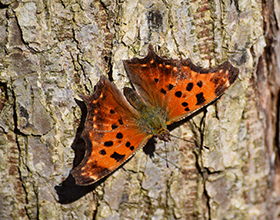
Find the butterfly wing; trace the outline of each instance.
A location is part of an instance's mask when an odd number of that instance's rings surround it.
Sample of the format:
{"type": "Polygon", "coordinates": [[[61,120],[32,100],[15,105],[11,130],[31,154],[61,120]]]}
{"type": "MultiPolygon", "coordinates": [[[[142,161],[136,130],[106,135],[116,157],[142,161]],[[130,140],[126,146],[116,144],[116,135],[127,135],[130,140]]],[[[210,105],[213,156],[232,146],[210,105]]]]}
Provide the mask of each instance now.
{"type": "Polygon", "coordinates": [[[229,88],[233,84],[237,77],[239,72],[237,68],[233,67],[228,61],[215,68],[208,69],[204,69],[196,66],[189,60],[183,60],[178,67],[180,74],[177,79],[178,80],[175,87],[166,95],[165,99],[166,103],[172,103],[167,106],[167,110],[168,114],[167,119],[167,124],[171,124],[173,122],[178,121],[194,112],[213,101],[223,94],[225,90],[229,88]]]}
{"type": "Polygon", "coordinates": [[[166,94],[170,91],[171,87],[177,83],[178,79],[178,71],[174,68],[178,62],[177,60],[167,60],[163,59],[155,54],[151,45],[150,44],[148,54],[144,59],[135,58],[128,60],[124,60],[123,63],[128,76],[132,84],[135,88],[139,95],[148,103],[152,104],[152,106],[159,106],[165,109],[167,104],[165,101],[166,94]]]}
{"type": "Polygon", "coordinates": [[[151,136],[146,133],[140,131],[139,127],[137,124],[137,112],[132,108],[118,89],[106,77],[102,76],[96,86],[96,90],[94,94],[90,96],[81,95],[81,97],[87,105],[87,115],[85,123],[85,127],[82,133],[82,137],[86,143],[85,155],[81,163],[70,171],[75,180],[77,185],[89,185],[101,179],[117,168],[133,155],[133,154],[145,144],[151,136]]]}
{"type": "Polygon", "coordinates": [[[156,55],[153,50],[153,48],[150,44],[148,55],[142,59],[134,58],[130,60],[125,60],[124,63],[125,68],[130,79],[137,91],[143,99],[150,103],[154,106],[158,106],[164,110],[167,125],[180,120],[186,117],[206,105],[210,103],[223,94],[224,91],[232,85],[238,76],[239,70],[231,65],[228,61],[215,68],[206,69],[196,66],[189,59],[183,60],[164,59],[156,55]]]}

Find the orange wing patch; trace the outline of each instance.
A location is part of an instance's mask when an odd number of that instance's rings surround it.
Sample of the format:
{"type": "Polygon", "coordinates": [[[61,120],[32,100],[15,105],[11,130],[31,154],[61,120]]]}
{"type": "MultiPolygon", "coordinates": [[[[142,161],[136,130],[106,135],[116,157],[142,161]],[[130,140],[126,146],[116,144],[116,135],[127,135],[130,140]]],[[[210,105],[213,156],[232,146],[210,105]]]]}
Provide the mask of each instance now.
{"type": "Polygon", "coordinates": [[[81,163],[70,172],[76,180],[76,184],[81,185],[88,185],[93,183],[106,176],[112,172],[116,169],[127,160],[145,144],[151,136],[147,136],[146,134],[140,133],[136,130],[130,129],[127,133],[123,135],[123,133],[118,131],[105,134],[103,138],[104,142],[96,142],[94,137],[90,137],[93,135],[99,135],[93,133],[87,138],[83,137],[87,141],[86,148],[86,152],[84,157],[81,163]]]}
{"type": "Polygon", "coordinates": [[[168,124],[181,120],[202,107],[210,103],[221,95],[222,95],[225,90],[231,86],[236,79],[239,73],[239,70],[231,65],[228,61],[215,68],[209,69],[202,68],[193,64],[190,59],[182,60],[168,59],[164,59],[156,55],[153,50],[153,48],[150,44],[148,54],[144,59],[135,58],[123,61],[127,73],[132,83],[135,87],[139,94],[153,106],[157,106],[164,111],[167,119],[166,123],[168,124]]]}
{"type": "Polygon", "coordinates": [[[182,62],[183,65],[180,68],[180,76],[176,85],[165,98],[165,102],[167,103],[167,124],[171,124],[173,122],[178,121],[184,118],[213,101],[223,94],[226,89],[235,81],[238,75],[238,69],[234,68],[228,61],[219,66],[215,68],[211,69],[204,69],[196,67],[189,61],[187,62],[182,62]]]}
{"type": "Polygon", "coordinates": [[[71,173],[75,179],[78,185],[87,185],[92,184],[113,171],[128,159],[139,149],[144,145],[151,136],[140,131],[136,122],[138,113],[130,106],[116,87],[104,77],[102,77],[96,86],[96,90],[94,94],[90,96],[81,95],[81,97],[86,103],[88,112],[82,136],[86,143],[86,150],[85,155],[81,163],[71,171],[71,173]]]}

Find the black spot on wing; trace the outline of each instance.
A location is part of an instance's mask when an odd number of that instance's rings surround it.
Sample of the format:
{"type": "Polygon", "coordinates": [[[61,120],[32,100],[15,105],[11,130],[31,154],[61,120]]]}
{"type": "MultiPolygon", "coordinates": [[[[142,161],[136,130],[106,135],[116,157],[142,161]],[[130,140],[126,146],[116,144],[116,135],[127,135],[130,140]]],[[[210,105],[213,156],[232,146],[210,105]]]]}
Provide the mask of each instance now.
{"type": "Polygon", "coordinates": [[[199,93],[196,95],[197,101],[196,105],[200,105],[204,103],[206,100],[205,100],[203,92],[199,93]]]}
{"type": "Polygon", "coordinates": [[[111,129],[115,129],[118,128],[118,125],[113,124],[111,127],[113,128],[111,129]]]}
{"type": "Polygon", "coordinates": [[[191,82],[189,83],[188,84],[186,88],[187,91],[191,91],[193,87],[193,83],[191,82]]]}
{"type": "Polygon", "coordinates": [[[197,84],[198,87],[199,85],[200,89],[203,85],[203,82],[202,81],[198,81],[197,84]]]}
{"type": "Polygon", "coordinates": [[[102,155],[106,155],[106,151],[103,149],[98,152],[102,155]]]}
{"type": "Polygon", "coordinates": [[[174,86],[171,84],[168,85],[168,90],[171,90],[174,86]]]}
{"type": "Polygon", "coordinates": [[[119,139],[122,139],[123,138],[123,134],[121,133],[117,133],[116,137],[119,139]]]}
{"type": "Polygon", "coordinates": [[[165,95],[166,94],[166,90],[164,90],[163,88],[159,91],[165,95]]]}
{"type": "Polygon", "coordinates": [[[128,140],[128,142],[126,142],[125,146],[131,150],[132,151],[135,149],[133,145],[132,147],[131,144],[128,140]]]}
{"type": "Polygon", "coordinates": [[[110,157],[114,159],[118,162],[124,159],[125,155],[118,154],[117,152],[114,152],[110,157]]]}
{"type": "Polygon", "coordinates": [[[177,91],[176,93],[175,91],[175,96],[179,98],[182,96],[182,92],[181,91],[177,91]]]}
{"type": "Polygon", "coordinates": [[[106,141],[105,143],[104,141],[104,146],[109,147],[113,146],[113,141],[106,141]]]}

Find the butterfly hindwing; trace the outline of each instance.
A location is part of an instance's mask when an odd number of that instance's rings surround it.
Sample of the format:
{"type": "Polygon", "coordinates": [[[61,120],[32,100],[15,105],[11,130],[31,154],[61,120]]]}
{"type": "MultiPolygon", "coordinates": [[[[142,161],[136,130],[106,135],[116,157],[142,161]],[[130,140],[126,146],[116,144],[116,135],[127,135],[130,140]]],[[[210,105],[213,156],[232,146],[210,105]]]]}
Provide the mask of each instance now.
{"type": "Polygon", "coordinates": [[[143,99],[150,103],[153,106],[159,106],[163,109],[165,109],[167,104],[165,101],[166,94],[175,86],[178,80],[178,72],[176,68],[178,61],[176,60],[169,60],[163,59],[155,54],[151,45],[150,45],[148,54],[144,59],[135,58],[128,60],[123,61],[125,69],[130,80],[132,84],[143,99]]]}

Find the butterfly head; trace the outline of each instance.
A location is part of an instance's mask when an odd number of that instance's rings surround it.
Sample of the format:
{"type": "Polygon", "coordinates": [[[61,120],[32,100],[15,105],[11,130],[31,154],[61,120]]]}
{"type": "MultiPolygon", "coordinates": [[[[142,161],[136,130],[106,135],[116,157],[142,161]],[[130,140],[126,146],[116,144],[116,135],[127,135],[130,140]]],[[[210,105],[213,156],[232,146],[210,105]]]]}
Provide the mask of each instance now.
{"type": "Polygon", "coordinates": [[[126,87],[124,89],[124,93],[126,97],[129,102],[139,113],[139,117],[137,119],[138,124],[139,122],[139,127],[143,129],[146,133],[151,134],[158,138],[167,142],[170,141],[170,134],[166,127],[165,116],[161,114],[159,109],[152,106],[144,102],[142,98],[138,95],[136,91],[130,88],[126,87]]]}
{"type": "Polygon", "coordinates": [[[159,138],[159,139],[165,141],[165,142],[169,142],[171,139],[170,138],[170,134],[168,130],[166,129],[164,130],[159,133],[153,136],[155,136],[159,138]]]}

